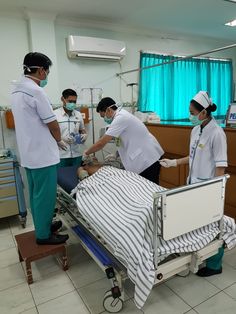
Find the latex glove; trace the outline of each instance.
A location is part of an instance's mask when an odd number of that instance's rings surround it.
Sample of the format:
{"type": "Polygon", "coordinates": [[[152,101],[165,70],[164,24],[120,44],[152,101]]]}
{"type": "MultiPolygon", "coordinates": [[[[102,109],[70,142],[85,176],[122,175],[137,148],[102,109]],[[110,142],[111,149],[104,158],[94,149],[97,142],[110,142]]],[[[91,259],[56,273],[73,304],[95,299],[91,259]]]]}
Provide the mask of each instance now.
{"type": "Polygon", "coordinates": [[[74,137],[70,136],[69,136],[63,140],[65,141],[65,142],[69,144],[74,144],[75,140],[74,137]]]}
{"type": "Polygon", "coordinates": [[[175,159],[161,159],[163,160],[159,160],[159,161],[161,165],[162,166],[166,168],[172,167],[176,167],[177,165],[177,160],[175,159]]]}
{"type": "Polygon", "coordinates": [[[82,143],[85,142],[88,136],[87,133],[83,133],[81,134],[80,135],[81,141],[82,143]]]}
{"type": "Polygon", "coordinates": [[[60,149],[65,150],[67,150],[67,146],[65,142],[62,140],[58,142],[57,141],[57,145],[58,145],[60,149]]]}
{"type": "Polygon", "coordinates": [[[88,155],[85,151],[82,156],[82,161],[88,161],[86,160],[90,159],[90,155],[88,155]]]}

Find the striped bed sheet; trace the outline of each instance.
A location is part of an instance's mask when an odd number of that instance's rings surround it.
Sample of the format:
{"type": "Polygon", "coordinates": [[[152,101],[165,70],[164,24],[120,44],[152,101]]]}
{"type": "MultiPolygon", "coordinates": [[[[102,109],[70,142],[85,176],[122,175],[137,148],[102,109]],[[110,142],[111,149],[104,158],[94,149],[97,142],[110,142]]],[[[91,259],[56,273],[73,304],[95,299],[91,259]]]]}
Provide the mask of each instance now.
{"type": "MultiPolygon", "coordinates": [[[[76,189],[76,199],[80,212],[83,216],[113,249],[114,255],[126,267],[128,276],[135,285],[135,290],[134,299],[137,307],[142,308],[153,286],[155,277],[153,242],[153,193],[164,190],[162,187],[134,173],[112,167],[107,166],[101,168],[93,175],[79,183],[76,189]]],[[[167,241],[161,240],[161,244],[157,251],[160,257],[167,254],[192,252],[201,249],[213,240],[220,233],[218,223],[214,223],[174,239],[167,241]]],[[[223,239],[230,249],[236,245],[236,239],[235,224],[233,218],[225,217],[224,222],[224,230],[223,239]]]]}

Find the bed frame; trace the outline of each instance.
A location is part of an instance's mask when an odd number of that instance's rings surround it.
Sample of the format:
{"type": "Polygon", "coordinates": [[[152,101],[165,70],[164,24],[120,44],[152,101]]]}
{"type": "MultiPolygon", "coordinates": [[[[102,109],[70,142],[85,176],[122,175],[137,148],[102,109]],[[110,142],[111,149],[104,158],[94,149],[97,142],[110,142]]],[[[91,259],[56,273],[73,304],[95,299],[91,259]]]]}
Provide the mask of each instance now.
{"type": "MultiPolygon", "coordinates": [[[[210,180],[164,191],[153,194],[154,236],[153,235],[154,243],[154,264],[156,269],[155,280],[155,285],[160,283],[177,274],[184,271],[189,271],[196,273],[200,264],[209,257],[215,255],[223,244],[222,235],[225,193],[226,182],[230,175],[225,175],[210,180]],[[215,240],[202,249],[195,252],[181,254],[169,260],[163,262],[157,254],[157,249],[160,243],[160,238],[167,240],[177,237],[186,233],[214,222],[219,222],[221,232],[215,240]],[[178,215],[175,214],[178,210],[178,215]]],[[[58,194],[57,200],[59,209],[64,215],[69,226],[78,225],[82,228],[107,255],[113,261],[108,265],[104,265],[86,245],[81,239],[79,239],[82,245],[99,266],[104,270],[108,278],[111,282],[111,290],[107,291],[104,296],[103,305],[108,312],[115,313],[120,311],[123,307],[124,296],[123,283],[127,278],[125,266],[114,255],[112,249],[93,228],[81,215],[75,199],[58,186],[57,192],[58,194]]]]}

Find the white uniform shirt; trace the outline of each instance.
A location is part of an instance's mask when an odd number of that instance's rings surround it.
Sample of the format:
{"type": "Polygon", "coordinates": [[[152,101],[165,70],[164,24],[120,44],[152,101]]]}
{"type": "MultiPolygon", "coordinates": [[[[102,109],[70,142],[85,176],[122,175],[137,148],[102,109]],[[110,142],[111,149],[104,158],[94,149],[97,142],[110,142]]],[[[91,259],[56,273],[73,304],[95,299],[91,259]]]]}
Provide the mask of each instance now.
{"type": "Polygon", "coordinates": [[[190,182],[188,179],[188,183],[194,183],[213,178],[215,174],[216,167],[227,167],[227,149],[226,136],[222,128],[218,125],[213,118],[201,131],[201,127],[199,126],[194,127],[191,133],[190,147],[189,158],[189,167],[190,171],[189,174],[190,182]]]}
{"type": "Polygon", "coordinates": [[[57,144],[50,132],[48,127],[46,124],[56,120],[55,114],[53,112],[52,107],[43,89],[36,84],[31,78],[23,77],[19,83],[15,86],[11,96],[11,102],[15,125],[16,137],[20,156],[21,166],[32,169],[41,168],[53,165],[59,163],[59,152],[57,144]]]}
{"type": "MultiPolygon", "coordinates": [[[[69,137],[71,133],[78,134],[83,128],[84,130],[84,124],[83,119],[81,113],[75,110],[72,111],[72,115],[70,116],[66,113],[62,106],[61,108],[54,110],[55,114],[60,127],[62,139],[65,140],[69,137]]],[[[61,149],[59,150],[60,154],[60,158],[73,158],[77,157],[82,156],[83,152],[83,149],[84,145],[75,143],[76,144],[70,144],[66,143],[67,145],[67,149],[66,151],[61,149]]]]}
{"type": "Polygon", "coordinates": [[[139,174],[161,158],[164,152],[160,145],[153,135],[149,132],[145,125],[137,118],[133,115],[123,109],[117,109],[113,120],[111,124],[105,134],[119,139],[118,151],[125,169],[139,174]]]}

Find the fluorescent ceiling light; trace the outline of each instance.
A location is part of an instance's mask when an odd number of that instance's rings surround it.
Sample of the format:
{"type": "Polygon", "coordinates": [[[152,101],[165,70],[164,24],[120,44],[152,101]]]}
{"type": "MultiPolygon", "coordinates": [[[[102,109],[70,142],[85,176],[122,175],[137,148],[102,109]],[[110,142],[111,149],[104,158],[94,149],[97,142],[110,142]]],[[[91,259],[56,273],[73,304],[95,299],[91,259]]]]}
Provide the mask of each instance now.
{"type": "Polygon", "coordinates": [[[236,0],[225,0],[223,1],[229,2],[236,3],[236,0]]]}
{"type": "Polygon", "coordinates": [[[236,19],[234,20],[233,20],[229,22],[228,22],[224,24],[228,26],[235,27],[236,25],[236,19]]]}

